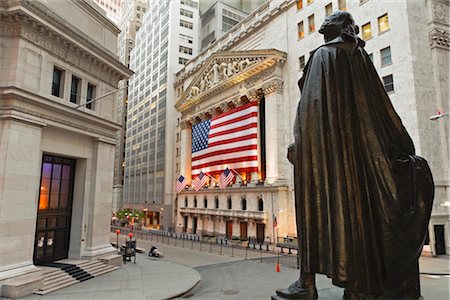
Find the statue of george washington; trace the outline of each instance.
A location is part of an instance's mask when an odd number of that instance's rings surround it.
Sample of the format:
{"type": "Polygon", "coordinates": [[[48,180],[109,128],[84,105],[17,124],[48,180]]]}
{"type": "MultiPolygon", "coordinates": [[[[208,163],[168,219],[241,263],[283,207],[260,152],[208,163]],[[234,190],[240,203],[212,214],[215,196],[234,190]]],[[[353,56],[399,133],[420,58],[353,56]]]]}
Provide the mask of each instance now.
{"type": "Polygon", "coordinates": [[[318,299],[315,283],[315,273],[324,274],[331,279],[334,285],[345,288],[344,299],[420,299],[420,289],[418,261],[423,245],[430,216],[434,194],[434,184],[427,162],[415,154],[414,145],[392,105],[381,81],[364,47],[364,42],[356,36],[359,31],[351,15],[346,12],[339,11],[327,17],[319,32],[325,36],[325,44],[317,48],[309,59],[299,83],[301,95],[294,127],[295,143],[289,147],[288,158],[294,165],[295,196],[300,258],[301,262],[300,279],[286,289],[278,289],[272,299],[318,299]]]}

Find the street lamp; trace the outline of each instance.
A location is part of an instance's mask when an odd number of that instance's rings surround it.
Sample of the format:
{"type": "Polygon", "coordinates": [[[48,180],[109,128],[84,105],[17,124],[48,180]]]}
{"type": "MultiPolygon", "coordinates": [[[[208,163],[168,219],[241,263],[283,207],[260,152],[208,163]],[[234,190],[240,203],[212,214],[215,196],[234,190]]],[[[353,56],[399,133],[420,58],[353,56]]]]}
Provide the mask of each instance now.
{"type": "Polygon", "coordinates": [[[441,118],[446,116],[450,116],[450,113],[443,113],[445,114],[440,114],[431,116],[430,115],[429,120],[435,121],[441,118]]]}

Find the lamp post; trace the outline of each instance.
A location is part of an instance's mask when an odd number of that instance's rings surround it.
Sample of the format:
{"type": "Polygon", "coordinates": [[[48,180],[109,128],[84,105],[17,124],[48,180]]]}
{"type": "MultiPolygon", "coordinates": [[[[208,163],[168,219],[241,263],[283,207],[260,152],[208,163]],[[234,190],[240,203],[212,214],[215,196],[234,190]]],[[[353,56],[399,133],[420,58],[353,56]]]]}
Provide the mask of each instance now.
{"type": "Polygon", "coordinates": [[[431,116],[430,115],[429,120],[435,121],[441,118],[446,116],[450,116],[450,113],[443,113],[445,114],[440,114],[431,116]]]}
{"type": "Polygon", "coordinates": [[[116,245],[118,249],[119,247],[119,243],[118,245],[119,239],[120,231],[118,228],[116,231],[116,245]]]}

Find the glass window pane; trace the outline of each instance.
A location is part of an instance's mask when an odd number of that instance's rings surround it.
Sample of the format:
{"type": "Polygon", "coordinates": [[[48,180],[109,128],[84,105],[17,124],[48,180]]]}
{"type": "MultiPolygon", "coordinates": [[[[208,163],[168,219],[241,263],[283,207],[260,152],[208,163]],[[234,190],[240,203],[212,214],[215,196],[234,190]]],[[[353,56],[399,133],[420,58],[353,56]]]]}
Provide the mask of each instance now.
{"type": "Polygon", "coordinates": [[[301,10],[303,7],[303,0],[297,0],[297,10],[301,10]]]}
{"type": "Polygon", "coordinates": [[[52,179],[59,179],[61,178],[61,174],[62,166],[58,164],[54,164],[53,166],[52,179]]]}
{"type": "Polygon", "coordinates": [[[50,203],[49,208],[50,210],[55,209],[59,208],[58,207],[59,199],[59,194],[55,193],[52,193],[50,196],[50,203]]]}
{"type": "Polygon", "coordinates": [[[62,171],[62,179],[64,180],[68,180],[70,178],[70,174],[71,168],[70,166],[64,165],[62,171]]]}
{"type": "Polygon", "coordinates": [[[50,163],[44,163],[42,169],[42,178],[50,179],[51,178],[52,164],[50,163]]]}
{"type": "Polygon", "coordinates": [[[368,40],[372,38],[371,25],[371,23],[367,23],[362,26],[362,36],[363,40],[367,41],[368,40]]]}
{"type": "Polygon", "coordinates": [[[387,65],[392,63],[391,51],[390,47],[386,47],[386,48],[380,50],[381,64],[382,66],[387,65]]]}
{"type": "Polygon", "coordinates": [[[315,27],[314,14],[308,17],[309,30],[309,33],[311,33],[315,31],[315,27]]]}
{"type": "Polygon", "coordinates": [[[302,39],[304,36],[304,27],[303,22],[302,20],[299,24],[298,22],[298,39],[302,39]]]}
{"type": "Polygon", "coordinates": [[[378,21],[379,33],[382,33],[388,30],[389,29],[389,25],[388,14],[386,14],[378,18],[378,21]]]}

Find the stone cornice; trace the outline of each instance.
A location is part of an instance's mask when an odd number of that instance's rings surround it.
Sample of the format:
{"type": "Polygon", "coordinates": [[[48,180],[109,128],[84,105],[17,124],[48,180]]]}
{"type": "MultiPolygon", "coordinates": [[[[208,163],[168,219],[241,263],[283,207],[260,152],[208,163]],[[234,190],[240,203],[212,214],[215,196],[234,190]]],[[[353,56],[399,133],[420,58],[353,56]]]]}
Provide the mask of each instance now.
{"type": "MultiPolygon", "coordinates": [[[[215,95],[232,86],[245,82],[244,84],[253,83],[261,79],[261,73],[268,77],[272,76],[275,71],[275,66],[279,63],[283,63],[286,59],[286,53],[273,49],[265,50],[237,51],[214,53],[197,73],[187,89],[180,96],[175,106],[178,111],[183,112],[191,108],[203,100],[215,95]]],[[[184,78],[176,84],[181,84],[184,78]]]]}
{"type": "Polygon", "coordinates": [[[17,28],[18,25],[28,28],[28,38],[35,38],[31,42],[44,41],[46,37],[50,38],[53,42],[63,48],[68,49],[73,53],[83,57],[88,63],[97,65],[103,68],[119,80],[128,78],[134,73],[119,62],[117,58],[104,48],[86,35],[72,26],[55,13],[48,9],[42,4],[37,1],[16,0],[14,1],[7,1],[8,7],[0,6],[0,35],[10,35],[14,33],[12,30],[8,30],[8,25],[17,28]]]}
{"type": "Polygon", "coordinates": [[[31,93],[25,90],[10,87],[8,88],[0,88],[0,110],[3,116],[15,114],[23,114],[28,116],[28,119],[38,119],[41,123],[48,124],[52,123],[56,126],[79,132],[83,134],[95,137],[103,137],[112,139],[116,138],[115,131],[122,129],[119,124],[91,114],[76,109],[31,93]],[[41,112],[36,109],[30,109],[21,105],[7,104],[6,100],[14,99],[25,102],[30,103],[34,106],[41,108],[41,112]],[[46,112],[42,114],[42,108],[46,112]]]}

